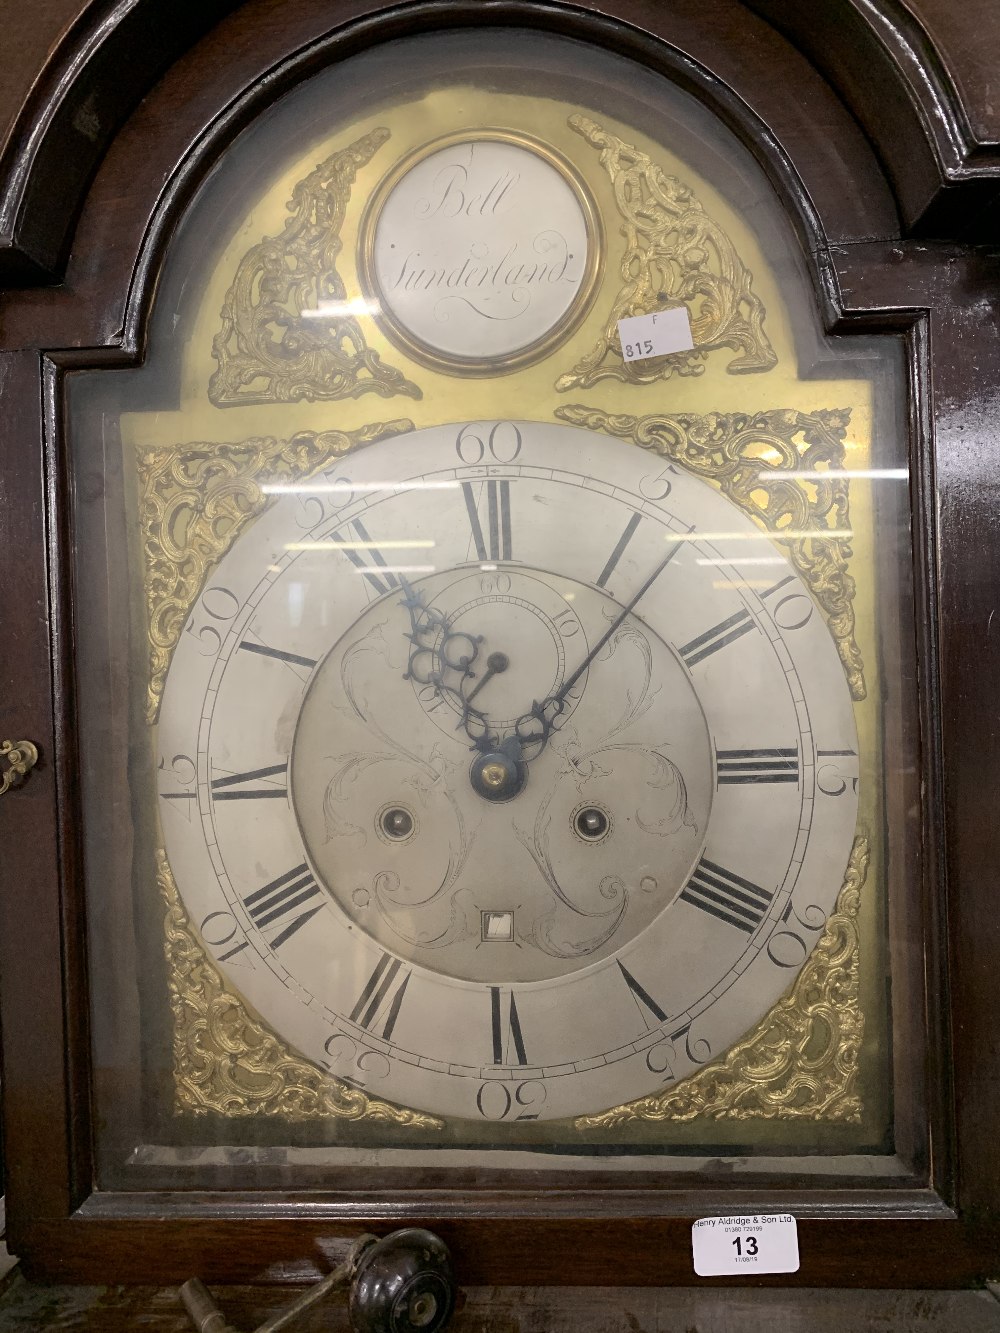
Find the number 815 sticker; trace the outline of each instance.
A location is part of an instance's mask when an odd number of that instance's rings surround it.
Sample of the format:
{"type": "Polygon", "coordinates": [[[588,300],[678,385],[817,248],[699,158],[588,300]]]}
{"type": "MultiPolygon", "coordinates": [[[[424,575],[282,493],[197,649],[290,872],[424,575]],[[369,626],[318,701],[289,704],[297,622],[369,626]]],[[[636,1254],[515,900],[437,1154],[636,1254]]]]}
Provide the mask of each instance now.
{"type": "Polygon", "coordinates": [[[686,306],[676,306],[648,314],[624,318],[618,321],[618,330],[623,359],[627,362],[693,349],[694,345],[689,312],[686,306]]]}
{"type": "Polygon", "coordinates": [[[692,1242],[694,1269],[699,1276],[714,1276],[747,1273],[789,1273],[797,1271],[800,1264],[796,1221],[790,1214],[703,1218],[695,1222],[692,1231],[692,1242]]]}

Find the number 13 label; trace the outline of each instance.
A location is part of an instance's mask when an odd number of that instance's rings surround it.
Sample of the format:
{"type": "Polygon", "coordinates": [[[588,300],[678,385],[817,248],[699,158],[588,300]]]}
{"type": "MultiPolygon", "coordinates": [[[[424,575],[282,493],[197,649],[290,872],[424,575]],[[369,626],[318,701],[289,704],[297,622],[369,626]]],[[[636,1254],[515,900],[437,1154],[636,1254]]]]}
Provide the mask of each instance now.
{"type": "Polygon", "coordinates": [[[694,1222],[692,1233],[694,1270],[700,1276],[715,1276],[748,1273],[792,1273],[799,1269],[799,1255],[796,1220],[790,1215],[754,1215],[705,1218],[694,1222]]]}

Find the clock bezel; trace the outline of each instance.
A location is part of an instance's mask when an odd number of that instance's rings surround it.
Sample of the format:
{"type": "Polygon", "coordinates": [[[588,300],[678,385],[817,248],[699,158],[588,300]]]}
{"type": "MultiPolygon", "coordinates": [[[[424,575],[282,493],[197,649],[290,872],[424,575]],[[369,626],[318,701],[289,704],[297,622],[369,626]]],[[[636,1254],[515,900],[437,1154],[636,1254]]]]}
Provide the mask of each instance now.
{"type": "Polygon", "coordinates": [[[591,308],[599,288],[604,262],[604,238],[600,213],[584,178],[558,151],[534,136],[495,127],[477,127],[439,136],[408,153],[389,169],[368,199],[360,221],[358,247],[358,275],[364,297],[373,305],[373,318],[391,342],[421,364],[450,375],[481,377],[514,372],[544,358],[578,328],[591,308]],[[512,352],[485,357],[452,356],[430,346],[389,311],[376,270],[374,250],[376,230],[387,198],[408,172],[436,152],[472,141],[507,144],[533,153],[553,169],[571,190],[583,217],[589,248],[578,291],[567,309],[541,337],[512,352]]]}

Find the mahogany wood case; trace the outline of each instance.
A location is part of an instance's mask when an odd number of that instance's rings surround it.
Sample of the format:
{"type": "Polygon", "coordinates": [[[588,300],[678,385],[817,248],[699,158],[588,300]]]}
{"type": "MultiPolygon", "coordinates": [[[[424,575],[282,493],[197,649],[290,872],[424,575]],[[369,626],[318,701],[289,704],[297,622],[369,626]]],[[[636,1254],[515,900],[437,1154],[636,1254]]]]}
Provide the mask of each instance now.
{"type": "Polygon", "coordinates": [[[460,1278],[471,1283],[692,1284],[690,1222],[705,1213],[785,1209],[798,1217],[802,1263],[798,1274],[755,1281],[810,1286],[967,1286],[997,1276],[1000,1259],[999,1037],[995,980],[1000,947],[1000,825],[992,806],[1000,781],[1000,620],[995,615],[1000,576],[1000,433],[998,422],[1000,269],[991,247],[1000,210],[1000,121],[993,114],[981,51],[1000,30],[997,6],[850,0],[583,0],[573,4],[544,0],[245,0],[63,0],[28,6],[2,1],[4,74],[0,77],[0,542],[7,568],[0,585],[0,738],[31,738],[42,756],[23,786],[0,801],[0,999],[9,1245],[37,1276],[71,1281],[174,1282],[197,1272],[208,1281],[300,1280],[324,1271],[350,1235],[412,1222],[434,1228],[451,1246],[460,1278]],[[827,332],[901,333],[908,354],[911,517],[914,536],[922,812],[921,920],[910,962],[923,975],[926,1003],[910,1017],[913,1045],[923,1065],[925,1148],[914,1152],[905,1188],[731,1188],[721,1168],[680,1189],[584,1187],[571,1174],[543,1195],[522,1179],[479,1190],[361,1188],[327,1193],[115,1193],[94,1188],[87,951],[81,865],[69,478],[62,384],[67,370],[138,365],[165,247],[192,194],[234,137],[285,89],[371,45],[408,34],[485,25],[560,32],[631,58],[695,95],[751,150],[781,198],[801,242],[827,332]]]}

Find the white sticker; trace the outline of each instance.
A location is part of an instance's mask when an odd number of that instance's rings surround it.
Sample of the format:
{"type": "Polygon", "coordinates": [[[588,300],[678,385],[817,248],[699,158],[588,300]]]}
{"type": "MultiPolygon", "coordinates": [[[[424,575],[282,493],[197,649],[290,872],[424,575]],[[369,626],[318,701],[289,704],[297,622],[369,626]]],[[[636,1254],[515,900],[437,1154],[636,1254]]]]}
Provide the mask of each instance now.
{"type": "Polygon", "coordinates": [[[701,1277],[749,1273],[792,1273],[798,1271],[800,1265],[796,1221],[792,1215],[767,1215],[710,1217],[695,1221],[692,1231],[692,1246],[695,1272],[701,1277]]]}
{"type": "Polygon", "coordinates": [[[692,349],[694,345],[688,308],[684,305],[653,313],[619,320],[618,329],[623,358],[627,362],[692,349]]]}

